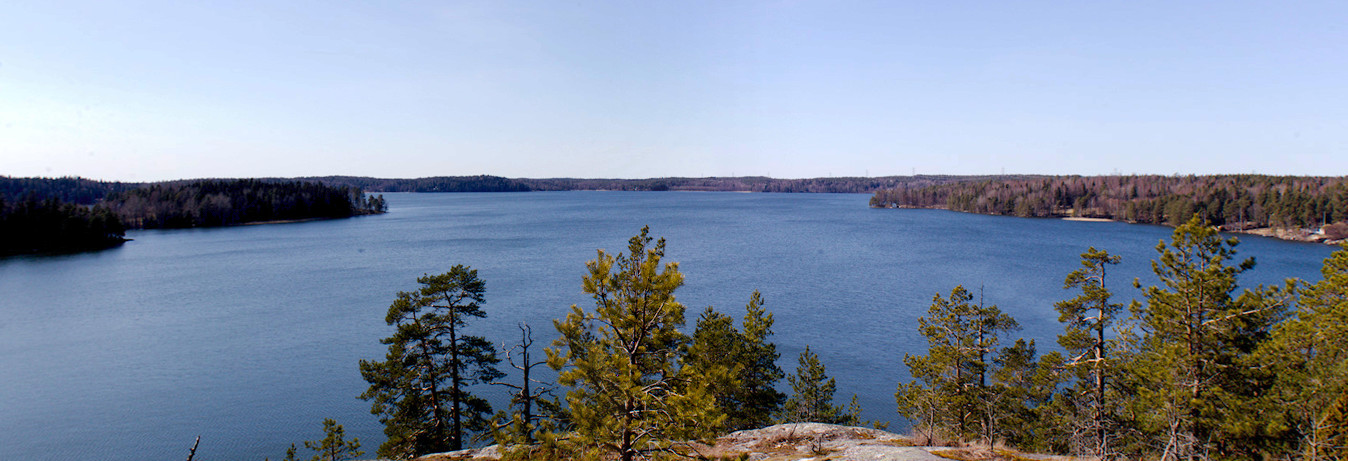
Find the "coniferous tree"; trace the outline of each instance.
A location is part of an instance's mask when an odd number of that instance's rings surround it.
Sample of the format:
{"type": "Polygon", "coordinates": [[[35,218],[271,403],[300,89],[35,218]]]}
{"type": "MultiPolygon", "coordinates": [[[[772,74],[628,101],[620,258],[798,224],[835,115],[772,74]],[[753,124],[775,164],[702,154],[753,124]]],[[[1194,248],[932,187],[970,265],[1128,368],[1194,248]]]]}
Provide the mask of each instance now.
{"type": "Polygon", "coordinates": [[[982,399],[985,425],[983,437],[989,445],[998,440],[1002,440],[1021,449],[1035,451],[1053,451],[1055,439],[1061,438],[1061,429],[1049,413],[1054,395],[1061,380],[1059,372],[1064,360],[1060,353],[1053,352],[1038,358],[1034,340],[1017,339],[1013,345],[1001,349],[994,358],[990,385],[985,391],[982,399]]]}
{"type": "Polygon", "coordinates": [[[1108,267],[1119,263],[1122,258],[1092,247],[1080,256],[1082,267],[1070,273],[1064,281],[1064,289],[1080,288],[1081,293],[1074,298],[1056,303],[1056,309],[1060,314],[1059,321],[1064,323],[1065,333],[1058,336],[1058,342],[1067,352],[1065,366],[1076,380],[1074,386],[1063,391],[1067,393],[1062,406],[1073,439],[1069,444],[1077,454],[1106,457],[1112,453],[1109,441],[1111,434],[1117,433],[1111,405],[1106,399],[1111,387],[1112,360],[1111,351],[1118,347],[1105,334],[1114,325],[1124,304],[1111,302],[1112,295],[1106,285],[1108,267]]]}
{"type": "Polygon", "coordinates": [[[1267,394],[1263,408],[1273,431],[1281,440],[1282,444],[1269,447],[1271,452],[1301,453],[1307,460],[1348,456],[1344,450],[1335,453],[1335,447],[1343,447],[1348,440],[1336,439],[1329,434],[1348,434],[1348,427],[1336,427],[1330,414],[1337,410],[1340,421],[1345,408],[1336,398],[1348,393],[1348,245],[1324,260],[1321,282],[1300,288],[1294,316],[1276,327],[1270,340],[1263,343],[1253,360],[1255,366],[1266,367],[1276,376],[1274,389],[1267,394]]]}
{"type": "Polygon", "coordinates": [[[684,307],[674,298],[674,292],[684,281],[676,263],[662,263],[665,247],[663,238],[652,246],[648,227],[628,241],[628,252],[615,257],[600,249],[596,259],[587,263],[588,273],[583,280],[584,291],[596,301],[592,313],[573,305],[566,319],[554,322],[561,336],[547,351],[550,366],[559,371],[558,383],[571,389],[565,396],[575,432],[570,441],[583,457],[591,459],[609,455],[628,461],[657,452],[673,452],[678,441],[692,440],[711,435],[725,417],[716,413],[714,400],[695,369],[681,363],[690,339],[678,329],[684,322],[684,307]]]}
{"type": "Polygon", "coordinates": [[[408,458],[423,454],[462,449],[467,433],[486,430],[490,406],[485,400],[471,394],[467,387],[488,382],[503,375],[495,366],[498,362],[494,346],[481,337],[468,335],[464,332],[469,317],[486,317],[480,306],[484,300],[485,283],[477,277],[477,271],[457,264],[447,273],[417,278],[422,288],[413,292],[401,292],[388,311],[385,322],[396,327],[395,334],[380,341],[390,347],[384,362],[361,361],[361,374],[372,386],[360,397],[373,401],[372,413],[379,415],[389,439],[378,449],[381,457],[408,458]]]}
{"type": "MultiPolygon", "coordinates": [[[[343,427],[330,418],[326,418],[323,422],[325,436],[323,439],[303,442],[306,447],[316,452],[311,461],[340,461],[354,459],[365,453],[359,450],[361,445],[357,439],[346,441],[343,427]]],[[[293,458],[294,452],[293,444],[291,448],[287,453],[288,458],[293,458]]]]}
{"type": "Polygon", "coordinates": [[[1314,460],[1321,459],[1341,460],[1348,459],[1348,392],[1339,392],[1337,398],[1323,412],[1319,417],[1315,426],[1316,436],[1314,446],[1308,447],[1306,458],[1314,460]]]}
{"type": "Polygon", "coordinates": [[[798,358],[796,374],[785,376],[793,391],[793,395],[786,400],[777,419],[779,423],[813,422],[832,424],[855,425],[860,423],[859,418],[860,409],[854,395],[850,408],[832,404],[836,390],[836,379],[827,376],[825,367],[807,345],[798,358]]]}
{"type": "Polygon", "coordinates": [[[1187,459],[1255,456],[1249,451],[1257,446],[1258,416],[1238,409],[1255,404],[1255,396],[1267,390],[1271,377],[1241,364],[1282,314],[1284,308],[1277,290],[1248,291],[1236,298],[1237,276],[1254,265],[1252,258],[1230,267],[1225,263],[1234,257],[1235,239],[1223,241],[1215,230],[1196,215],[1174,231],[1171,244],[1161,243],[1156,247],[1161,256],[1152,266],[1162,285],[1145,288],[1146,309],[1133,305],[1143,331],[1136,362],[1130,370],[1138,378],[1142,393],[1133,404],[1150,409],[1141,423],[1155,438],[1155,448],[1163,459],[1187,459]]]}
{"type": "Polygon", "coordinates": [[[915,381],[899,385],[895,395],[899,413],[915,422],[915,426],[923,428],[929,438],[965,439],[971,437],[988,437],[995,429],[995,419],[984,403],[989,386],[988,375],[992,370],[990,355],[996,353],[1001,334],[1019,328],[1018,323],[994,305],[973,304],[973,295],[958,285],[947,298],[936,295],[926,317],[919,319],[919,330],[929,343],[928,354],[924,356],[905,354],[904,361],[915,381]]]}
{"type": "Polygon", "coordinates": [[[731,318],[708,307],[698,321],[686,359],[688,365],[702,371],[707,377],[709,390],[715,397],[718,411],[727,416],[724,427],[727,432],[768,426],[786,398],[784,394],[776,390],[774,386],[785,374],[775,363],[779,355],[775,345],[767,340],[772,334],[773,316],[762,307],[762,297],[758,291],[753,291],[742,322],[743,332],[736,329],[731,318]]]}

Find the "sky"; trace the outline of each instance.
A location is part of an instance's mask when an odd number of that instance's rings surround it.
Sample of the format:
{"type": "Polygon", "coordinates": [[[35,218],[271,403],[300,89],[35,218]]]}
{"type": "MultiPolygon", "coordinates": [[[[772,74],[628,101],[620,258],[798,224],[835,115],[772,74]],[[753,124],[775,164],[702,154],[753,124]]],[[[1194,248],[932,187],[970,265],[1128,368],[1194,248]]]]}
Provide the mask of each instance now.
{"type": "Polygon", "coordinates": [[[451,175],[618,178],[763,175],[781,178],[926,174],[1194,174],[1237,173],[1348,176],[1348,2],[1133,1],[1107,2],[595,1],[88,1],[0,1],[0,175],[143,181],[212,177],[355,175],[398,178],[451,175]]]}

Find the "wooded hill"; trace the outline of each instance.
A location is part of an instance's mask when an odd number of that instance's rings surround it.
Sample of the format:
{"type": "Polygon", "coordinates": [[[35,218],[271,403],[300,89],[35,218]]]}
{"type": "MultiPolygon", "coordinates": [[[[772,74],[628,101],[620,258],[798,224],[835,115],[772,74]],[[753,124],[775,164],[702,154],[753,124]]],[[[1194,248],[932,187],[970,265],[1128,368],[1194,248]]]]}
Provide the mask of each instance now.
{"type": "Polygon", "coordinates": [[[124,243],[124,226],[117,216],[105,207],[91,207],[65,202],[54,196],[39,200],[37,194],[29,193],[14,201],[7,201],[5,196],[0,193],[0,255],[6,255],[50,251],[59,252],[80,251],[106,248],[124,243]]]}
{"type": "Polygon", "coordinates": [[[10,200],[21,200],[31,193],[37,201],[44,201],[52,197],[64,203],[71,203],[83,205],[93,205],[110,194],[140,187],[138,183],[107,182],[75,177],[47,178],[16,178],[0,176],[0,195],[10,200]]]}
{"type": "Polygon", "coordinates": [[[123,242],[126,228],[172,228],[221,226],[263,221],[345,217],[384,212],[387,207],[382,196],[366,197],[359,188],[329,186],[318,183],[297,181],[271,182],[256,180],[209,180],[166,182],[147,185],[96,181],[79,178],[0,178],[0,254],[11,254],[56,251],[78,251],[106,248],[123,242]]]}
{"type": "Polygon", "coordinates": [[[1138,223],[1179,225],[1195,214],[1213,224],[1231,229],[1260,227],[1315,228],[1348,219],[1348,179],[1341,177],[1307,177],[1244,175],[1189,176],[1070,176],[1031,178],[1000,178],[919,186],[901,186],[877,191],[871,201],[873,207],[940,208],[973,213],[1035,217],[1073,216],[1106,218],[1138,223]]]}
{"type": "Polygon", "coordinates": [[[325,218],[342,218],[362,214],[380,213],[387,209],[382,196],[366,198],[360,188],[336,187],[316,183],[299,181],[278,183],[249,179],[237,180],[208,180],[176,185],[156,184],[109,195],[103,203],[133,228],[175,228],[225,226],[252,222],[325,218]]]}
{"type": "MultiPolygon", "coordinates": [[[[360,188],[374,192],[514,192],[537,191],[610,190],[619,191],[713,191],[803,193],[868,193],[887,188],[902,187],[920,187],[953,182],[989,180],[992,176],[917,175],[913,176],[807,178],[801,179],[780,179],[764,177],[733,177],[618,179],[552,178],[541,179],[482,176],[433,177],[410,179],[391,179],[343,176],[307,177],[295,179],[360,188]]],[[[1028,179],[1034,176],[1013,176],[1028,179]]]]}

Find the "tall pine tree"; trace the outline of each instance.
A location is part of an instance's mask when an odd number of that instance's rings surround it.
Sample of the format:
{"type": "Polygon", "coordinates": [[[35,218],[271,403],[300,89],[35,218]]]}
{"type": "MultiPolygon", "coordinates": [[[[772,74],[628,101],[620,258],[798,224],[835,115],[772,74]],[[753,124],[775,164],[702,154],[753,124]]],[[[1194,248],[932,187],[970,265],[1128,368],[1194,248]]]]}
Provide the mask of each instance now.
{"type": "Polygon", "coordinates": [[[1134,307],[1143,333],[1136,362],[1131,369],[1142,387],[1136,405],[1149,409],[1142,424],[1154,437],[1154,448],[1165,459],[1193,459],[1255,456],[1249,451],[1258,445],[1252,441],[1259,424],[1257,413],[1239,411],[1255,403],[1255,396],[1270,387],[1266,374],[1242,365],[1243,359],[1267,336],[1272,325],[1280,320],[1285,309],[1276,290],[1248,290],[1236,298],[1237,276],[1255,265],[1251,258],[1233,266],[1227,264],[1235,255],[1236,239],[1223,240],[1215,229],[1196,216],[1174,230],[1170,245],[1162,242],[1156,247],[1161,257],[1151,264],[1162,285],[1145,288],[1146,308],[1134,307]]]}
{"type": "Polygon", "coordinates": [[[1321,282],[1300,288],[1294,316],[1276,327],[1271,339],[1262,344],[1251,365],[1268,369],[1277,377],[1273,392],[1267,393],[1263,409],[1270,429],[1280,440],[1281,444],[1268,447],[1270,452],[1301,453],[1307,459],[1348,459],[1348,427],[1343,416],[1348,410],[1348,401],[1339,396],[1348,395],[1348,246],[1344,246],[1324,261],[1321,282]]]}
{"type": "Polygon", "coordinates": [[[1110,437],[1117,432],[1111,403],[1107,397],[1114,384],[1110,381],[1113,368],[1112,353],[1118,347],[1105,335],[1115,324],[1124,304],[1112,302],[1112,295],[1106,284],[1109,267],[1118,264],[1122,258],[1092,247],[1081,255],[1081,267],[1069,274],[1064,281],[1064,289],[1080,288],[1081,292],[1078,296],[1055,304],[1066,332],[1058,337],[1058,342],[1067,352],[1065,365],[1075,380],[1074,385],[1067,389],[1062,408],[1070,428],[1072,451],[1078,454],[1107,458],[1111,453],[1110,437]]]}
{"type": "Polygon", "coordinates": [[[378,450],[378,456],[389,458],[409,458],[424,454],[461,449],[469,433],[488,429],[487,416],[492,411],[487,401],[470,393],[469,386],[488,382],[503,375],[496,367],[498,361],[494,346],[482,337],[464,334],[468,319],[486,317],[480,305],[484,302],[485,284],[477,275],[477,271],[457,264],[446,274],[421,276],[417,281],[423,286],[416,292],[400,292],[386,314],[386,323],[397,328],[393,335],[380,341],[390,347],[384,361],[360,361],[361,374],[371,386],[360,398],[373,401],[371,412],[380,416],[388,439],[378,450]]]}

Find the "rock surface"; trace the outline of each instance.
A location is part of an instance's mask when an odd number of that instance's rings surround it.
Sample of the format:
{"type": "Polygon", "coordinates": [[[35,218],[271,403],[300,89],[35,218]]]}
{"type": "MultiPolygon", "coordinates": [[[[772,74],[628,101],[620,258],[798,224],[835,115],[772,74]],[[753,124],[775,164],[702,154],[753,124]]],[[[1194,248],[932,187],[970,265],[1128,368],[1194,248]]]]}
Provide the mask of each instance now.
{"type": "MultiPolygon", "coordinates": [[[[795,423],[772,426],[760,429],[740,431],[718,438],[714,445],[692,444],[691,449],[706,458],[726,457],[733,458],[744,454],[754,461],[832,460],[901,461],[946,460],[929,452],[935,447],[914,447],[908,437],[875,429],[815,423],[795,423]]],[[[490,447],[423,456],[417,460],[428,461],[473,460],[500,460],[500,453],[496,445],[490,447]]]]}

